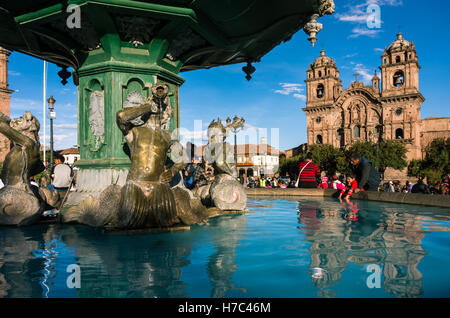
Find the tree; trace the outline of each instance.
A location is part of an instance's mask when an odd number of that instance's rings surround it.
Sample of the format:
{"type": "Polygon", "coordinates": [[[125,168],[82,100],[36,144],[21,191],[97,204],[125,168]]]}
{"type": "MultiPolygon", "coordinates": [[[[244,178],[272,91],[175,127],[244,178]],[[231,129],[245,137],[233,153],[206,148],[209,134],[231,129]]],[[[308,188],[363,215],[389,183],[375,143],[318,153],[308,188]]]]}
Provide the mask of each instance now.
{"type": "Polygon", "coordinates": [[[280,158],[278,173],[281,175],[288,175],[293,179],[297,177],[298,175],[298,166],[299,162],[303,161],[305,156],[305,155],[301,154],[294,157],[289,158],[285,158],[285,157],[280,158]]]}
{"type": "Polygon", "coordinates": [[[450,172],[450,138],[445,139],[443,138],[437,138],[432,141],[426,148],[426,153],[424,163],[425,168],[429,168],[434,169],[442,174],[450,172]]]}
{"type": "Polygon", "coordinates": [[[404,144],[398,141],[392,140],[387,140],[377,144],[369,142],[364,142],[360,141],[353,144],[348,150],[349,154],[353,153],[357,153],[361,156],[366,158],[372,162],[372,163],[383,176],[385,171],[389,167],[398,170],[402,170],[408,166],[406,159],[407,150],[404,144]]]}
{"type": "Polygon", "coordinates": [[[425,178],[424,171],[423,162],[422,160],[414,159],[409,162],[407,172],[408,177],[423,178],[421,179],[425,178]]]}
{"type": "Polygon", "coordinates": [[[396,170],[402,170],[408,166],[408,162],[406,160],[406,155],[407,151],[405,144],[398,141],[391,140],[387,140],[379,143],[378,155],[375,160],[374,164],[381,174],[384,174],[385,170],[390,167],[396,170]]]}
{"type": "Polygon", "coordinates": [[[441,180],[442,175],[450,173],[450,138],[445,139],[443,138],[436,138],[425,148],[426,154],[424,160],[412,160],[408,166],[408,176],[427,179],[428,184],[433,185],[437,184],[441,180]]]}
{"type": "Polygon", "coordinates": [[[363,157],[367,158],[369,160],[376,166],[377,154],[377,148],[376,144],[368,142],[358,141],[357,141],[350,146],[347,152],[349,158],[351,154],[356,153],[363,157]]]}
{"type": "Polygon", "coordinates": [[[344,152],[340,149],[334,147],[330,145],[313,145],[310,149],[312,154],[312,158],[313,162],[317,164],[320,170],[320,171],[324,171],[329,175],[335,175],[337,172],[346,174],[348,171],[348,160],[347,160],[344,152]]]}

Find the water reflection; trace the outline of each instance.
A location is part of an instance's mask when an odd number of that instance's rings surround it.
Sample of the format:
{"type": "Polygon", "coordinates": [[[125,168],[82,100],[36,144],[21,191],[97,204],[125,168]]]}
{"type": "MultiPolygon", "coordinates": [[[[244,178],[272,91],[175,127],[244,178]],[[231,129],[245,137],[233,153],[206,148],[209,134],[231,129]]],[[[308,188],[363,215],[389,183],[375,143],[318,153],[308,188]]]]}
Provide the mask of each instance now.
{"type": "Polygon", "coordinates": [[[32,230],[30,227],[19,228],[11,227],[3,227],[0,232],[0,297],[39,297],[42,293],[42,286],[39,284],[41,275],[40,270],[43,266],[43,260],[32,258],[33,251],[39,250],[41,246],[44,242],[44,238],[41,232],[32,230]]]}
{"type": "Polygon", "coordinates": [[[211,218],[210,224],[187,232],[141,235],[117,235],[107,234],[92,228],[81,226],[51,225],[20,228],[0,228],[0,297],[177,297],[184,298],[190,296],[186,290],[187,285],[182,278],[182,270],[191,264],[190,256],[193,246],[211,244],[214,249],[208,258],[205,270],[210,280],[211,297],[224,297],[232,290],[246,291],[233,285],[232,276],[238,267],[235,263],[236,249],[246,228],[246,218],[243,214],[211,218]],[[65,282],[70,274],[65,270],[69,264],[78,264],[81,272],[81,289],[69,289],[65,282]]]}
{"type": "Polygon", "coordinates": [[[301,201],[298,206],[300,227],[305,234],[307,241],[311,243],[310,250],[311,263],[310,268],[319,267],[325,269],[325,274],[319,278],[312,278],[312,283],[318,290],[318,297],[337,297],[333,287],[342,278],[342,274],[351,263],[358,265],[378,264],[382,267],[383,288],[387,292],[397,297],[423,297],[422,275],[418,268],[420,260],[427,254],[422,247],[422,240],[425,234],[421,228],[424,216],[419,214],[406,213],[405,208],[390,208],[379,204],[377,210],[371,209],[367,202],[361,201],[348,203],[309,201],[301,201]]]}
{"type": "Polygon", "coordinates": [[[207,273],[211,281],[213,288],[210,297],[219,298],[225,297],[231,290],[238,290],[242,292],[246,292],[245,288],[236,287],[232,281],[232,276],[237,269],[236,260],[236,248],[243,237],[246,227],[246,217],[243,215],[236,215],[232,216],[225,216],[217,218],[213,221],[214,225],[222,229],[221,231],[212,231],[212,239],[215,247],[215,251],[210,257],[207,266],[207,273]]]}

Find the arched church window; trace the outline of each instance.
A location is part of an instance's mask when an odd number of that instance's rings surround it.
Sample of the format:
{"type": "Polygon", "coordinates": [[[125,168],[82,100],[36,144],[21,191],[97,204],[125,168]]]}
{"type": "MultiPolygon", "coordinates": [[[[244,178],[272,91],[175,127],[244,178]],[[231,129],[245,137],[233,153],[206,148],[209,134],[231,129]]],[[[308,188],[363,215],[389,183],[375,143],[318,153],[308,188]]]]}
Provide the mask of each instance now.
{"type": "Polygon", "coordinates": [[[360,126],[358,125],[356,125],[353,130],[354,139],[355,138],[360,138],[360,126]]]}
{"type": "Polygon", "coordinates": [[[400,63],[401,59],[400,56],[397,56],[396,59],[396,63],[400,63]]]}
{"type": "Polygon", "coordinates": [[[322,119],[321,117],[317,117],[316,119],[316,123],[319,123],[317,124],[321,123],[322,119]]]}
{"type": "Polygon", "coordinates": [[[396,128],[395,134],[395,138],[398,139],[404,139],[404,136],[403,129],[399,128],[397,130],[396,128]]]}
{"type": "Polygon", "coordinates": [[[401,108],[398,108],[395,110],[395,114],[398,116],[400,116],[402,113],[403,112],[401,108]]]}
{"type": "Polygon", "coordinates": [[[318,76],[321,77],[322,76],[322,72],[320,71],[318,71],[318,76]]]}
{"type": "Polygon", "coordinates": [[[322,135],[317,135],[316,140],[316,144],[323,144],[323,140],[322,135]]]}
{"type": "Polygon", "coordinates": [[[387,64],[387,59],[385,57],[384,62],[384,64],[387,64]]]}
{"type": "Polygon", "coordinates": [[[318,84],[317,89],[317,96],[318,98],[322,98],[324,95],[324,88],[323,84],[318,84]]]}
{"type": "Polygon", "coordinates": [[[399,87],[403,85],[404,83],[404,73],[400,70],[396,72],[395,73],[393,77],[393,83],[395,87],[399,87]]]}

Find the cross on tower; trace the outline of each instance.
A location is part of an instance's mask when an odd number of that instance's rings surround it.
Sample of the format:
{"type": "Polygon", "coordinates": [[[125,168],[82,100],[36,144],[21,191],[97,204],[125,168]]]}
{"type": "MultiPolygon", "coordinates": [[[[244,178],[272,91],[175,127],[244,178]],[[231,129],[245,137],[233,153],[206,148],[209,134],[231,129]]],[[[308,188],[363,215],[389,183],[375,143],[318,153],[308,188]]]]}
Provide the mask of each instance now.
{"type": "Polygon", "coordinates": [[[357,83],[358,79],[358,73],[357,72],[353,75],[355,75],[355,80],[357,83]]]}

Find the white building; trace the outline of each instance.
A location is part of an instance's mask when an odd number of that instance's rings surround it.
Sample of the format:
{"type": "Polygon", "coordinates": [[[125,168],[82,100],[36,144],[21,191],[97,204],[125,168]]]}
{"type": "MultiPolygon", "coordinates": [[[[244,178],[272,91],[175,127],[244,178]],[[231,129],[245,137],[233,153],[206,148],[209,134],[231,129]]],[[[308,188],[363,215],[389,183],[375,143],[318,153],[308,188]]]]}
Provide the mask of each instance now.
{"type": "Polygon", "coordinates": [[[269,145],[265,142],[265,138],[261,138],[261,143],[257,145],[255,144],[246,144],[237,146],[237,163],[239,175],[244,174],[249,177],[254,176],[273,176],[278,171],[279,163],[279,157],[280,151],[277,149],[269,145]]]}
{"type": "Polygon", "coordinates": [[[70,164],[68,165],[73,165],[73,163],[80,159],[80,155],[77,147],[72,147],[74,148],[69,148],[61,150],[59,153],[60,154],[65,158],[65,163],[70,164]]]}

